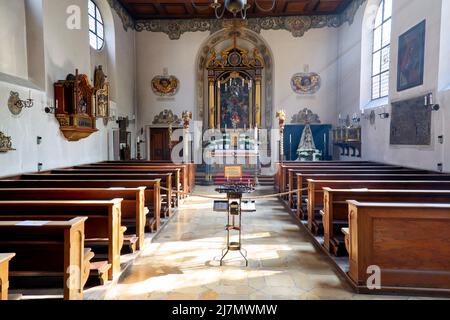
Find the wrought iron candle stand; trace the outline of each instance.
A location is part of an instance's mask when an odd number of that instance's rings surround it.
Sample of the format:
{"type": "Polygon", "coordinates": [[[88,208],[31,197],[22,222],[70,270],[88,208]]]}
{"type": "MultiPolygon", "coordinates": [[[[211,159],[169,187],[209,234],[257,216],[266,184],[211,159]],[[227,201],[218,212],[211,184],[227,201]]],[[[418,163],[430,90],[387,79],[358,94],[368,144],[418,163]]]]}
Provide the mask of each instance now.
{"type": "MultiPolygon", "coordinates": [[[[227,194],[227,198],[225,207],[227,214],[227,223],[226,227],[227,235],[227,247],[222,252],[222,257],[220,261],[220,266],[223,266],[224,259],[230,251],[239,251],[246,263],[246,267],[248,267],[247,251],[242,246],[242,198],[244,193],[251,193],[255,191],[255,187],[239,184],[231,184],[222,186],[216,189],[217,192],[227,194]],[[238,241],[231,241],[231,233],[234,231],[238,232],[238,241]]],[[[223,210],[215,210],[219,212],[223,210]]]]}

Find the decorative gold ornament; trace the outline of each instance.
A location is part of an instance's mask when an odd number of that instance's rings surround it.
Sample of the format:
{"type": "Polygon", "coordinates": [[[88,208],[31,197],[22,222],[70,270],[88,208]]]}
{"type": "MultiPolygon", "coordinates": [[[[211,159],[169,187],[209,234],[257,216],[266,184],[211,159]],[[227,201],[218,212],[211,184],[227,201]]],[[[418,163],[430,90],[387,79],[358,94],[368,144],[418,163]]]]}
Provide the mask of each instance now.
{"type": "Polygon", "coordinates": [[[16,150],[12,148],[12,144],[11,137],[7,136],[2,132],[0,132],[0,153],[5,153],[9,151],[13,151],[16,150]]]}
{"type": "Polygon", "coordinates": [[[286,114],[284,110],[281,110],[276,113],[276,117],[279,119],[279,123],[280,129],[284,129],[286,118],[286,114]]]}
{"type": "Polygon", "coordinates": [[[183,121],[183,125],[185,129],[189,129],[190,121],[191,119],[192,121],[192,112],[186,111],[185,112],[184,111],[182,115],[183,121]]]}
{"type": "Polygon", "coordinates": [[[152,81],[152,89],[155,94],[159,96],[173,96],[177,94],[179,89],[180,83],[178,79],[174,76],[167,76],[163,75],[165,76],[156,76],[152,81]]]}
{"type": "Polygon", "coordinates": [[[172,111],[167,109],[163,111],[159,114],[160,115],[155,116],[153,123],[153,124],[158,125],[178,125],[182,122],[181,121],[177,115],[174,115],[172,111]]]}

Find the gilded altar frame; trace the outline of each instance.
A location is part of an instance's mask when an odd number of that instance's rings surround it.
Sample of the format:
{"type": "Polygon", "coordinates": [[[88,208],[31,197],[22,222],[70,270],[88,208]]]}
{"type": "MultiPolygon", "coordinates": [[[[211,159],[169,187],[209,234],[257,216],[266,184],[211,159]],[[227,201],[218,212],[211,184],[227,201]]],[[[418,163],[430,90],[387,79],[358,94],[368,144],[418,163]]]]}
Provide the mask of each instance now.
{"type": "Polygon", "coordinates": [[[206,64],[206,68],[208,72],[208,122],[209,128],[220,128],[221,124],[221,86],[231,80],[239,78],[248,86],[249,94],[249,128],[257,127],[261,129],[262,78],[262,74],[264,67],[264,60],[256,47],[250,56],[249,51],[237,46],[235,41],[233,46],[226,49],[221,52],[220,57],[218,57],[214,49],[210,49],[209,58],[206,64]]]}

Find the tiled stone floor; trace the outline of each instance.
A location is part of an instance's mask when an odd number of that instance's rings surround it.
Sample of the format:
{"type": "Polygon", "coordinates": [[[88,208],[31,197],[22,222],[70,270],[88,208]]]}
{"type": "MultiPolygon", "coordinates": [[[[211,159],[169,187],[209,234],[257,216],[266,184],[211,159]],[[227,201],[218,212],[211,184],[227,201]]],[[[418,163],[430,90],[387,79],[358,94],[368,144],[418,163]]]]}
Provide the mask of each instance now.
{"type": "MultiPolygon", "coordinates": [[[[344,280],[339,277],[325,256],[315,248],[304,231],[296,225],[280,203],[275,199],[258,201],[256,213],[243,214],[243,246],[247,250],[250,265],[247,269],[237,252],[230,254],[225,267],[218,266],[221,252],[225,245],[225,231],[226,215],[222,213],[213,213],[211,200],[191,196],[184,204],[162,232],[146,248],[122,276],[118,283],[109,287],[101,296],[105,299],[123,299],[128,300],[141,299],[171,299],[180,300],[203,299],[239,300],[260,299],[404,299],[409,297],[378,296],[358,295],[353,292],[344,280]]],[[[196,193],[207,194],[217,196],[211,187],[197,187],[196,193]]],[[[266,189],[261,191],[268,194],[272,189],[266,189]]]]}

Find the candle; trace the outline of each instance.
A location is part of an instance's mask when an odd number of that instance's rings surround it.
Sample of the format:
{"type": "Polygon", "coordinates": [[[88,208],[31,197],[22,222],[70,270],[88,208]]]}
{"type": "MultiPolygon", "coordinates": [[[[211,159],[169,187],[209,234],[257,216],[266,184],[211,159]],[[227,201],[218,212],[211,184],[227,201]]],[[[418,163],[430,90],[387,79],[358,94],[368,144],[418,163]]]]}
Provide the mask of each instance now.
{"type": "Polygon", "coordinates": [[[429,105],[432,106],[433,104],[433,95],[431,92],[429,95],[429,105]]]}
{"type": "Polygon", "coordinates": [[[29,90],[29,100],[31,100],[31,90],[29,90]]]}
{"type": "Polygon", "coordinates": [[[137,139],[137,143],[140,144],[140,137],[138,135],[137,139]]]}

